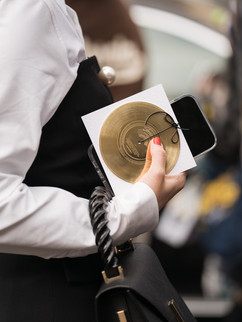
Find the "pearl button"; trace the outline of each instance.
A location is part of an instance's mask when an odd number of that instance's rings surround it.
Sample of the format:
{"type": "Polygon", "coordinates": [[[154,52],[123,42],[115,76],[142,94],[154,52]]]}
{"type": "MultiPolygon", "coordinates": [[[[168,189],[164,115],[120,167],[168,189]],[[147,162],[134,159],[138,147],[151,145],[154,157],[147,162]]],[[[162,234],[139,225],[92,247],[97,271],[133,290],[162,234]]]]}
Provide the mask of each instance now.
{"type": "Polygon", "coordinates": [[[116,76],[115,70],[112,67],[108,66],[103,66],[100,71],[99,74],[99,78],[103,83],[103,84],[107,85],[111,85],[114,81],[116,76]]]}

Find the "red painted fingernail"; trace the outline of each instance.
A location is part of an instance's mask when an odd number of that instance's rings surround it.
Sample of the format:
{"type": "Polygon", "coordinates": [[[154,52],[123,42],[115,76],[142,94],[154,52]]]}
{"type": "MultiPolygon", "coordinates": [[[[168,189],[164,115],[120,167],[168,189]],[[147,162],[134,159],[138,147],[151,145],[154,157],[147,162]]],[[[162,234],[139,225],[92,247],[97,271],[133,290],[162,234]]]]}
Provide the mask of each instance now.
{"type": "Polygon", "coordinates": [[[153,143],[157,145],[161,145],[161,141],[159,137],[155,137],[153,140],[153,143]]]}

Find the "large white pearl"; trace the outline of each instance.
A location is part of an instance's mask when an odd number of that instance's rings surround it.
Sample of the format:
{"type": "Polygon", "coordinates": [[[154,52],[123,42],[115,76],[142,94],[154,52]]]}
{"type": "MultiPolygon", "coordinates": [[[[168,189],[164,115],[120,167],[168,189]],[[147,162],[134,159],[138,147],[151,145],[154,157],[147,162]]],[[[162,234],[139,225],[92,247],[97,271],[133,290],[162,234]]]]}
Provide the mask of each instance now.
{"type": "Polygon", "coordinates": [[[100,71],[99,74],[99,78],[103,83],[103,84],[107,85],[111,85],[114,81],[116,76],[115,70],[112,67],[108,66],[103,66],[100,71]]]}

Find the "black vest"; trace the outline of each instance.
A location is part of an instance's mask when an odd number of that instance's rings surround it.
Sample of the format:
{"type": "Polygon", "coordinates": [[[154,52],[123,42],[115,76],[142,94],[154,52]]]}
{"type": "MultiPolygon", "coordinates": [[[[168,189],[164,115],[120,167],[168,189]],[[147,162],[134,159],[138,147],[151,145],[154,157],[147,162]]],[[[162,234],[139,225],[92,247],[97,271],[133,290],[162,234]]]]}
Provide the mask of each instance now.
{"type": "Polygon", "coordinates": [[[81,116],[112,103],[111,95],[108,89],[102,84],[98,78],[99,67],[96,58],[92,57],[82,62],[78,70],[78,75],[76,80],[54,115],[47,124],[43,127],[41,139],[38,153],[34,161],[25,178],[25,183],[30,186],[52,186],[62,188],[71,192],[80,197],[89,198],[93,188],[101,183],[87,155],[87,150],[91,143],[88,134],[82,121],[81,116]]]}
{"type": "MultiPolygon", "coordinates": [[[[94,322],[94,298],[101,281],[101,263],[98,253],[81,258],[75,258],[53,259],[47,260],[34,256],[7,254],[0,254],[0,322],[56,322],[77,321],[94,322]]],[[[77,79],[52,118],[43,128],[38,154],[35,159],[25,178],[25,183],[31,186],[53,186],[68,190],[78,196],[89,198],[93,188],[101,183],[87,155],[87,150],[91,143],[81,118],[83,115],[112,103],[112,98],[109,91],[101,82],[98,77],[99,68],[96,58],[92,57],[82,62],[79,67],[77,79]]]]}

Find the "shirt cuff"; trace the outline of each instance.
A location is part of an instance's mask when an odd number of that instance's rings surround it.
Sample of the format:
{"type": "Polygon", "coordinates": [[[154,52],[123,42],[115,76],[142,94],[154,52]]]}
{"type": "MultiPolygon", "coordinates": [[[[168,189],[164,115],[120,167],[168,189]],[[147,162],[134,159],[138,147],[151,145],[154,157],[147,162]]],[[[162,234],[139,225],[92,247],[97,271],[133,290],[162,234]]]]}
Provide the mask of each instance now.
{"type": "Polygon", "coordinates": [[[150,231],[154,229],[158,223],[159,219],[159,210],[157,200],[155,195],[152,189],[146,184],[141,182],[137,182],[126,192],[124,194],[114,197],[107,209],[108,213],[108,218],[109,222],[108,225],[113,239],[115,244],[120,244],[143,233],[150,231]]]}

